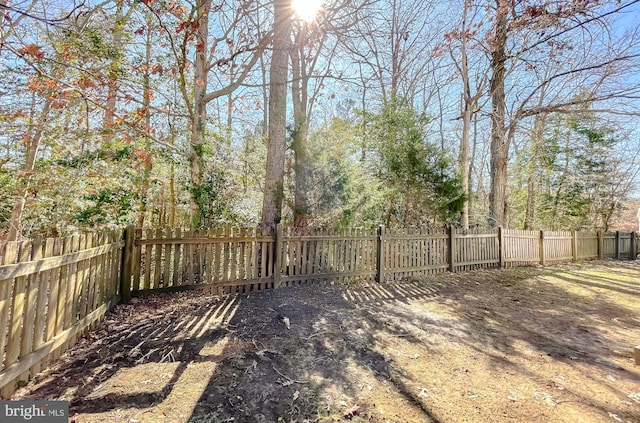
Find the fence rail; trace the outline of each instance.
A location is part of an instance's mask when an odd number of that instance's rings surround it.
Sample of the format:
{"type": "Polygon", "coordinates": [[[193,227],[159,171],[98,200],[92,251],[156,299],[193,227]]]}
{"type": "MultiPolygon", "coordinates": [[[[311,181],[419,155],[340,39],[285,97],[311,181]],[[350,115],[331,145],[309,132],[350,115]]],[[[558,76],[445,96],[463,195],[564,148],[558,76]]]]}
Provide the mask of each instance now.
{"type": "Polygon", "coordinates": [[[191,289],[203,289],[216,294],[255,291],[320,281],[338,281],[351,280],[389,282],[449,271],[456,272],[482,268],[495,268],[597,258],[635,258],[638,252],[638,236],[634,233],[590,233],[506,230],[416,229],[343,229],[295,228],[279,226],[275,228],[237,228],[225,227],[206,230],[128,228],[123,232],[78,235],[65,238],[0,243],[0,394],[5,398],[12,393],[19,381],[27,381],[68,348],[86,331],[98,324],[110,307],[135,295],[191,289]]]}

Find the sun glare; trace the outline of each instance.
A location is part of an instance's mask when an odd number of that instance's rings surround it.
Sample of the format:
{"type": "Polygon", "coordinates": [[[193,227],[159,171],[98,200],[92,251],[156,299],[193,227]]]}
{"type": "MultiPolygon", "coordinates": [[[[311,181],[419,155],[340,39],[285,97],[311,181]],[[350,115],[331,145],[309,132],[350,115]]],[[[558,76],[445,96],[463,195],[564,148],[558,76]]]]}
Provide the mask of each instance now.
{"type": "Polygon", "coordinates": [[[316,17],[321,8],[322,0],[292,0],[291,5],[295,13],[298,18],[307,22],[313,21],[316,17]]]}

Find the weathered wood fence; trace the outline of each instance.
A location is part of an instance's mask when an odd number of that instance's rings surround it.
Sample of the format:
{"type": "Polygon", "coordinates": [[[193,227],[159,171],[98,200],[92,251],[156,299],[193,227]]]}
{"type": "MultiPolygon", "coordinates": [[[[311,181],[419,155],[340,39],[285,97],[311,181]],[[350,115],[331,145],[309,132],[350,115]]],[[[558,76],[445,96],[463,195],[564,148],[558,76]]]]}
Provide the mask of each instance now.
{"type": "Polygon", "coordinates": [[[275,228],[221,228],[206,230],[157,229],[128,229],[123,232],[81,235],[54,239],[0,243],[0,394],[5,398],[21,383],[28,380],[72,345],[83,333],[97,325],[110,307],[135,295],[191,289],[203,289],[217,294],[256,291],[318,281],[350,281],[389,282],[448,271],[456,272],[482,268],[493,268],[603,258],[635,258],[638,252],[638,236],[634,233],[587,233],[539,231],[434,229],[342,229],[294,228],[279,226],[275,228]]]}
{"type": "Polygon", "coordinates": [[[0,385],[2,398],[10,395],[21,382],[27,381],[74,343],[86,331],[91,329],[101,320],[108,309],[119,301],[120,273],[123,241],[121,232],[101,233],[42,240],[0,243],[0,355],[3,359],[0,368],[0,385]]]}
{"type": "Polygon", "coordinates": [[[432,229],[341,229],[295,228],[278,226],[275,230],[251,228],[223,228],[205,231],[165,229],[128,229],[126,233],[125,266],[122,291],[124,298],[154,292],[170,291],[199,288],[218,293],[255,291],[315,281],[342,281],[351,280],[388,282],[447,271],[456,272],[484,268],[495,268],[603,258],[635,258],[638,251],[635,233],[595,233],[508,230],[500,228],[492,230],[432,229]]]}

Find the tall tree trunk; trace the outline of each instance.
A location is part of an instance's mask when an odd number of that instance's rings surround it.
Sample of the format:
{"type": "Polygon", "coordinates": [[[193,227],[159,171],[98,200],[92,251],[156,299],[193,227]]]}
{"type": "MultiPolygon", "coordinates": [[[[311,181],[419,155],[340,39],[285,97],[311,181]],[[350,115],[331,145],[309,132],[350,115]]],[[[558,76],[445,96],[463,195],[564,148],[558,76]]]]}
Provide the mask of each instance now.
{"type": "Polygon", "coordinates": [[[509,145],[505,137],[505,114],[506,110],[505,91],[505,81],[506,73],[505,66],[507,59],[506,53],[507,31],[507,14],[509,10],[509,2],[502,0],[496,0],[497,7],[493,41],[491,66],[492,74],[490,82],[490,92],[492,108],[491,121],[491,178],[489,227],[507,226],[506,216],[507,199],[508,157],[509,145]]]}
{"type": "MultiPolygon", "coordinates": [[[[361,85],[363,88],[361,91],[361,110],[366,112],[367,108],[367,96],[366,98],[367,90],[363,87],[367,86],[364,76],[363,68],[361,63],[358,63],[359,69],[359,74],[361,81],[361,85]]],[[[361,145],[361,154],[360,161],[363,165],[366,161],[367,157],[367,140],[362,136],[361,145]]],[[[367,127],[367,119],[361,118],[360,121],[360,128],[362,134],[366,133],[367,127]]]]}
{"type": "Polygon", "coordinates": [[[294,226],[299,227],[304,227],[308,225],[310,213],[310,209],[308,196],[309,192],[309,162],[307,142],[308,134],[307,124],[305,120],[298,126],[296,126],[296,131],[294,135],[292,147],[294,154],[295,189],[294,194],[294,226]]]}
{"type": "Polygon", "coordinates": [[[391,64],[392,67],[391,72],[391,80],[390,97],[389,101],[393,104],[396,105],[395,101],[397,100],[398,90],[398,85],[400,77],[400,41],[403,35],[399,33],[398,13],[397,6],[397,0],[393,0],[391,10],[392,15],[391,20],[391,32],[390,36],[391,44],[391,57],[392,55],[391,64]]]}
{"type": "MultiPolygon", "coordinates": [[[[226,125],[226,140],[227,148],[231,148],[232,139],[233,133],[233,122],[234,100],[233,91],[228,96],[227,106],[226,125]]],[[[236,66],[235,62],[232,58],[228,72],[229,72],[229,80],[234,81],[236,76],[234,71],[236,66]]]]}
{"type": "Polygon", "coordinates": [[[227,112],[227,116],[226,139],[227,147],[230,148],[232,140],[233,133],[232,129],[233,123],[233,115],[234,101],[233,94],[228,95],[227,112]]]}
{"type": "Polygon", "coordinates": [[[469,208],[470,188],[469,172],[470,152],[470,145],[471,114],[472,116],[470,105],[465,100],[464,105],[465,109],[463,112],[463,127],[460,151],[460,162],[459,167],[462,186],[462,190],[467,199],[465,201],[460,217],[460,224],[465,229],[469,229],[469,208]]]}
{"type": "Polygon", "coordinates": [[[306,24],[302,23],[298,33],[296,43],[293,47],[291,56],[292,62],[292,72],[293,76],[292,91],[294,122],[294,128],[292,148],[294,153],[294,172],[295,176],[294,193],[294,227],[304,227],[308,225],[310,209],[308,197],[309,191],[309,178],[310,166],[308,152],[308,130],[309,126],[307,113],[308,107],[308,86],[309,78],[306,71],[304,44],[306,37],[306,24]]]}
{"type": "Polygon", "coordinates": [[[47,121],[51,107],[51,94],[48,93],[37,120],[30,125],[24,137],[25,151],[25,163],[19,178],[18,189],[18,193],[12,211],[9,223],[9,229],[7,241],[16,241],[20,237],[22,226],[22,218],[31,180],[35,169],[35,163],[37,156],[44,127],[47,121]]]}
{"type": "Polygon", "coordinates": [[[527,189],[527,200],[526,204],[524,230],[534,230],[536,225],[535,222],[536,200],[537,193],[536,184],[537,171],[539,164],[539,158],[544,136],[544,129],[546,121],[546,114],[540,114],[535,116],[532,134],[531,156],[528,162],[527,189]]]}
{"type": "Polygon", "coordinates": [[[169,211],[168,227],[175,227],[176,215],[176,205],[175,182],[175,166],[172,161],[171,165],[169,185],[170,213],[169,211]]]}
{"type": "MultiPolygon", "coordinates": [[[[536,226],[535,218],[537,190],[536,181],[538,176],[537,172],[539,164],[539,157],[543,143],[547,114],[541,113],[535,116],[532,130],[531,143],[531,156],[528,161],[527,178],[527,197],[525,213],[524,230],[534,230],[536,226]]],[[[547,90],[547,86],[545,85],[540,88],[540,93],[537,104],[538,108],[542,108],[547,90]]],[[[549,78],[550,68],[545,69],[545,79],[549,78]]]]}
{"type": "MultiPolygon", "coordinates": [[[[555,190],[553,200],[553,209],[552,216],[558,216],[560,212],[560,204],[561,196],[565,187],[566,183],[571,180],[570,171],[570,144],[575,142],[570,135],[565,141],[563,159],[563,167],[560,175],[558,178],[557,187],[555,190]]],[[[552,225],[552,229],[556,229],[556,225],[552,225]]]]}
{"type": "Polygon", "coordinates": [[[211,0],[198,0],[197,9],[196,50],[194,60],[194,85],[193,114],[191,124],[191,140],[189,156],[190,168],[190,179],[192,193],[190,202],[192,225],[200,226],[202,218],[202,210],[204,198],[202,190],[204,167],[204,136],[207,120],[207,104],[204,98],[207,93],[208,74],[209,70],[207,62],[209,19],[211,0]]]}
{"type": "Polygon", "coordinates": [[[142,182],[140,192],[140,208],[137,221],[137,227],[143,227],[147,211],[148,194],[150,187],[150,180],[153,164],[151,153],[150,154],[151,146],[150,134],[151,128],[151,114],[150,107],[151,95],[150,76],[151,54],[151,30],[147,26],[145,60],[146,69],[143,78],[143,89],[144,93],[143,100],[143,106],[145,114],[145,146],[147,157],[145,158],[142,182]]]}
{"type": "MultiPolygon", "coordinates": [[[[266,107],[269,101],[269,90],[266,84],[262,84],[261,90],[262,98],[262,105],[263,117],[260,128],[261,128],[261,137],[265,138],[268,134],[269,109],[266,107]]],[[[263,55],[260,58],[260,69],[263,82],[267,80],[267,68],[263,55]]]]}
{"type": "Polygon", "coordinates": [[[524,226],[524,230],[533,230],[535,227],[535,214],[536,206],[535,195],[536,191],[535,178],[535,171],[536,167],[535,164],[537,157],[537,146],[532,146],[533,154],[530,159],[527,180],[527,197],[524,226]]]}
{"type": "Polygon", "coordinates": [[[274,31],[273,50],[270,71],[269,122],[268,129],[268,145],[265,182],[262,215],[262,225],[271,226],[280,223],[282,215],[282,207],[284,196],[284,173],[286,142],[286,112],[288,61],[288,47],[290,42],[291,24],[291,17],[290,0],[274,0],[274,31]]]}
{"type": "Polygon", "coordinates": [[[475,199],[472,193],[474,176],[475,168],[475,162],[477,154],[478,138],[478,132],[477,128],[478,124],[478,116],[475,112],[472,117],[473,123],[473,140],[471,148],[470,159],[468,169],[468,179],[469,195],[467,198],[466,204],[470,216],[472,209],[473,211],[474,200],[484,192],[484,190],[480,190],[480,186],[482,178],[482,172],[480,171],[477,177],[479,181],[475,199]]]}
{"type": "Polygon", "coordinates": [[[471,91],[469,79],[468,59],[467,55],[466,44],[467,13],[470,7],[470,1],[466,0],[464,6],[462,26],[463,34],[461,38],[460,54],[461,56],[461,65],[460,69],[463,85],[463,108],[462,112],[463,124],[460,151],[460,158],[459,169],[463,193],[466,197],[460,217],[460,224],[465,229],[469,229],[469,209],[470,187],[469,173],[470,151],[470,139],[471,121],[474,104],[474,100],[471,95],[471,91]]]}

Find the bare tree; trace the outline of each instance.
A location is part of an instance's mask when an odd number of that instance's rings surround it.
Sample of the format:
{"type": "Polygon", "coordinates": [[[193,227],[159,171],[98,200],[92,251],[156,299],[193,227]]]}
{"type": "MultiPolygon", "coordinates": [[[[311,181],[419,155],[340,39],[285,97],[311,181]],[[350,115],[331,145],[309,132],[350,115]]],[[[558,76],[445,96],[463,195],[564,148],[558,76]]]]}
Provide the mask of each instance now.
{"type": "Polygon", "coordinates": [[[505,138],[505,116],[506,110],[505,91],[506,65],[508,58],[506,51],[507,43],[508,22],[507,17],[510,11],[511,2],[504,0],[496,0],[496,8],[495,21],[491,46],[491,66],[492,74],[490,82],[491,112],[491,160],[490,221],[490,226],[504,225],[506,221],[506,195],[508,155],[509,147],[505,138]]]}
{"type": "Polygon", "coordinates": [[[26,200],[31,184],[31,179],[34,173],[36,160],[41,144],[42,137],[51,109],[52,101],[51,96],[51,92],[44,93],[45,98],[39,110],[36,108],[40,100],[34,92],[32,99],[32,120],[35,124],[30,125],[23,138],[25,147],[25,161],[21,173],[17,196],[11,214],[7,239],[9,241],[14,241],[19,238],[21,231],[23,214],[26,200]]]}
{"type": "Polygon", "coordinates": [[[462,108],[461,112],[462,124],[462,133],[460,143],[460,154],[459,169],[463,192],[467,198],[460,216],[460,223],[463,228],[469,229],[469,203],[472,196],[470,188],[472,184],[470,168],[472,159],[470,155],[470,138],[473,117],[481,108],[478,102],[484,93],[487,75],[481,73],[476,75],[476,85],[472,94],[471,80],[472,76],[469,67],[468,43],[475,37],[474,22],[475,16],[468,16],[472,10],[472,0],[465,0],[464,3],[460,30],[455,30],[446,35],[445,39],[459,42],[457,53],[451,44],[449,52],[452,60],[460,75],[462,84],[462,108]],[[459,62],[457,57],[459,54],[459,62]]]}
{"type": "Polygon", "coordinates": [[[180,7],[172,9],[172,4],[168,5],[169,10],[161,9],[153,3],[149,3],[150,10],[155,13],[158,23],[166,36],[178,66],[181,96],[186,105],[190,126],[190,144],[188,156],[190,165],[191,205],[192,223],[198,226],[201,222],[202,209],[206,200],[203,196],[203,175],[205,171],[205,140],[208,126],[207,105],[214,100],[229,95],[241,86],[263,53],[270,40],[268,32],[256,31],[250,15],[263,7],[260,3],[243,3],[239,5],[215,4],[210,0],[197,0],[191,9],[189,16],[185,20],[180,7]],[[233,78],[211,88],[211,73],[215,71],[221,72],[234,62],[242,71],[233,73],[233,78]],[[176,16],[175,28],[171,28],[167,20],[168,15],[176,16]],[[223,45],[235,47],[223,55],[219,54],[223,45]],[[212,14],[215,14],[216,29],[212,30],[212,14]],[[189,60],[191,51],[193,59],[189,60]]]}
{"type": "Polygon", "coordinates": [[[638,43],[635,37],[629,40],[609,32],[608,49],[595,52],[591,43],[586,41],[591,38],[591,31],[599,27],[607,27],[607,20],[638,1],[617,4],[612,8],[595,3],[566,1],[558,2],[514,2],[506,0],[495,0],[493,24],[488,39],[488,46],[491,53],[491,79],[490,83],[491,111],[491,180],[489,225],[508,225],[507,188],[509,156],[510,147],[521,120],[542,113],[568,111],[578,102],[586,105],[599,101],[626,97],[628,91],[612,89],[602,82],[621,75],[620,71],[636,62],[638,43]],[[581,51],[580,60],[573,61],[568,68],[557,67],[554,55],[575,50],[581,51]],[[551,95],[546,98],[555,100],[538,105],[534,104],[542,89],[549,91],[551,84],[560,87],[564,96],[551,95]],[[541,81],[529,76],[539,74],[544,66],[550,66],[554,69],[541,81]],[[505,88],[507,76],[518,71],[518,78],[509,89],[505,88]],[[507,109],[508,95],[517,103],[511,109],[507,109]],[[581,97],[577,96],[577,91],[584,91],[585,86],[590,95],[581,97]],[[575,42],[584,33],[585,42],[575,42]],[[581,79],[586,84],[581,86],[574,83],[581,79]],[[616,48],[617,43],[626,47],[616,48]]]}
{"type": "Polygon", "coordinates": [[[293,208],[294,226],[303,227],[309,223],[310,203],[309,197],[311,186],[310,178],[313,167],[309,157],[308,137],[314,108],[328,79],[343,79],[341,74],[334,75],[332,68],[336,59],[336,51],[339,39],[355,25],[354,19],[356,12],[368,4],[368,0],[354,4],[349,1],[341,0],[326,6],[327,10],[310,22],[296,20],[294,27],[294,41],[291,48],[292,78],[292,98],[294,123],[291,148],[294,154],[294,203],[293,208]]]}
{"type": "Polygon", "coordinates": [[[437,9],[438,3],[431,0],[415,0],[409,1],[385,0],[366,4],[355,11],[357,15],[356,23],[349,32],[341,34],[340,38],[345,49],[359,65],[360,77],[363,81],[362,89],[371,93],[371,99],[377,100],[382,99],[383,104],[391,104],[395,98],[407,98],[411,103],[415,100],[419,90],[424,89],[423,81],[427,81],[435,65],[436,47],[442,36],[442,30],[434,23],[433,16],[438,16],[437,9]]]}

